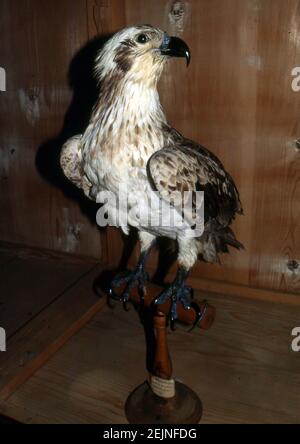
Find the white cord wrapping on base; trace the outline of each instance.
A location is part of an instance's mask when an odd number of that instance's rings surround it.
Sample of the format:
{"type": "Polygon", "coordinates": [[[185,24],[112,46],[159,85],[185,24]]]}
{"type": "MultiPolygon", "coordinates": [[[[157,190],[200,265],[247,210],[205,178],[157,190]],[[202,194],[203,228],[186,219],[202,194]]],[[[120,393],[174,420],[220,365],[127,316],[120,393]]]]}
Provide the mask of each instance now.
{"type": "Polygon", "coordinates": [[[160,397],[165,398],[167,399],[172,398],[175,396],[175,380],[173,379],[163,379],[153,375],[150,375],[150,386],[154,394],[155,394],[160,397]]]}

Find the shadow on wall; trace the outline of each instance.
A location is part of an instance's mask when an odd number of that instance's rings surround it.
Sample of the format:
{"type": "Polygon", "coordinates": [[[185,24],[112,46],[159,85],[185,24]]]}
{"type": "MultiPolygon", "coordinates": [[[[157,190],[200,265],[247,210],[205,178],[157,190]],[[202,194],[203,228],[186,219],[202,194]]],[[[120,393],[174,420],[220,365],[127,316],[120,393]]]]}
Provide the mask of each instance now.
{"type": "MultiPolygon", "coordinates": [[[[44,180],[63,191],[66,196],[74,201],[79,205],[82,212],[88,218],[92,224],[96,225],[96,215],[99,205],[86,197],[83,192],[70,182],[64,175],[60,165],[60,152],[64,143],[71,137],[77,134],[82,134],[88,125],[93,108],[101,92],[101,86],[94,76],[94,69],[96,56],[103,46],[111,36],[111,34],[98,37],[90,41],[78,51],[71,62],[68,75],[69,80],[69,84],[73,91],[72,101],[65,115],[64,122],[61,130],[57,137],[46,141],[38,149],[36,160],[36,166],[39,173],[44,180]]],[[[123,270],[127,265],[128,260],[131,255],[137,240],[136,232],[133,229],[129,237],[123,236],[124,249],[118,270],[123,270]]]]}
{"type": "Polygon", "coordinates": [[[65,115],[63,126],[58,136],[43,143],[38,149],[36,160],[36,167],[43,179],[44,179],[52,185],[62,190],[67,197],[77,202],[80,206],[81,211],[88,217],[92,224],[96,224],[96,220],[95,216],[97,209],[96,204],[84,196],[83,192],[74,186],[64,175],[61,169],[59,159],[62,146],[69,138],[77,134],[82,134],[85,130],[88,124],[92,110],[101,91],[101,85],[98,84],[94,76],[94,68],[96,55],[105,43],[110,38],[110,34],[95,38],[90,41],[78,51],[71,62],[68,75],[69,80],[69,84],[73,91],[73,96],[72,101],[65,115]]]}

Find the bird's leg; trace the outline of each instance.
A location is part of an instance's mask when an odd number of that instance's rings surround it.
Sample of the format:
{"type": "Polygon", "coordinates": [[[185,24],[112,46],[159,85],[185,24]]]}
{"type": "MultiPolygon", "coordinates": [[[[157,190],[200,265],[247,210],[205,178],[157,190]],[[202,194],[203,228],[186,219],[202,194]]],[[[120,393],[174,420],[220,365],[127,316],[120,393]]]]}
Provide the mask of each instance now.
{"type": "Polygon", "coordinates": [[[110,292],[110,296],[115,299],[121,300],[125,304],[129,301],[131,291],[134,287],[138,288],[142,304],[144,299],[144,288],[146,283],[149,279],[148,274],[145,269],[146,262],[150,252],[151,248],[150,246],[148,249],[141,252],[138,263],[136,269],[132,272],[127,273],[125,276],[116,276],[113,280],[111,284],[110,292]],[[120,297],[116,296],[114,289],[119,287],[126,284],[125,290],[120,297]]]}
{"type": "Polygon", "coordinates": [[[155,301],[155,304],[163,304],[169,299],[171,300],[171,304],[170,315],[171,322],[174,322],[177,318],[177,304],[180,303],[183,305],[184,309],[188,310],[191,309],[191,302],[192,288],[187,286],[186,286],[185,282],[188,275],[188,271],[184,268],[180,267],[174,280],[160,295],[155,301]]]}

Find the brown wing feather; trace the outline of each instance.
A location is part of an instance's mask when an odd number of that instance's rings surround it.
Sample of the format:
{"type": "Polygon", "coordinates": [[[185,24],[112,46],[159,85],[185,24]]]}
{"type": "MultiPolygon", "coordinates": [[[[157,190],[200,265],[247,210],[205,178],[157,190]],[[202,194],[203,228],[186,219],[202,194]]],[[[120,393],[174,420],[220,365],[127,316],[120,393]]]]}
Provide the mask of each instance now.
{"type": "Polygon", "coordinates": [[[161,195],[165,199],[169,200],[173,191],[204,191],[205,197],[205,214],[206,220],[213,219],[225,227],[230,224],[236,213],[242,213],[242,209],[237,189],[231,177],[225,170],[219,159],[203,147],[185,139],[173,130],[169,136],[169,142],[167,147],[155,153],[148,161],[148,175],[154,187],[161,195]]]}

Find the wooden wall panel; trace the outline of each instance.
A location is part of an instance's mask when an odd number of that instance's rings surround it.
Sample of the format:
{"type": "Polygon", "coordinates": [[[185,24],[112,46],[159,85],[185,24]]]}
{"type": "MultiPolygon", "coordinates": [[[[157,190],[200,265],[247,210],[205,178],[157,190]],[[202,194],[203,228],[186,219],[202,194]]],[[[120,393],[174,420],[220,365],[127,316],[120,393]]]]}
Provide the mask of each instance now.
{"type": "MultiPolygon", "coordinates": [[[[48,154],[61,142],[60,129],[69,121],[83,129],[87,116],[86,109],[79,111],[84,117],[68,112],[64,123],[64,117],[69,107],[92,92],[89,82],[80,82],[80,77],[75,80],[75,98],[66,79],[72,58],[91,38],[112,32],[126,25],[150,23],[185,39],[191,47],[193,61],[187,70],[181,60],[173,60],[163,76],[160,86],[161,97],[170,122],[181,132],[206,146],[218,155],[234,178],[240,191],[245,213],[233,223],[237,236],[244,244],[247,250],[222,257],[222,266],[198,263],[192,277],[277,291],[299,293],[300,261],[299,224],[299,152],[295,148],[295,140],[300,137],[299,118],[300,94],[291,90],[291,69],[300,65],[299,44],[300,0],[157,0],[153,2],[138,0],[108,0],[14,1],[2,0],[0,4],[0,64],[7,69],[8,91],[0,94],[1,148],[0,167],[1,195],[0,238],[50,248],[98,257],[101,237],[94,222],[96,208],[88,204],[75,193],[55,182],[55,165],[48,154]],[[294,270],[287,264],[294,259],[294,270]]],[[[116,264],[120,258],[121,236],[116,230],[108,230],[105,243],[109,248],[108,261],[116,264]]],[[[74,66],[85,73],[88,69],[83,56],[76,57],[74,66]]],[[[153,258],[152,269],[156,262],[153,258]]]]}
{"type": "Polygon", "coordinates": [[[162,0],[146,3],[139,0],[126,0],[127,23],[132,24],[148,22],[180,36],[189,43],[192,53],[192,62],[188,70],[177,60],[172,61],[161,82],[161,97],[170,122],[185,135],[198,141],[218,155],[237,183],[246,214],[234,222],[234,229],[238,238],[247,247],[244,252],[232,251],[231,256],[222,256],[222,266],[199,263],[192,273],[196,277],[277,290],[296,292],[300,291],[299,270],[292,272],[287,267],[288,259],[300,260],[299,229],[299,164],[299,155],[294,148],[294,141],[297,137],[300,95],[291,90],[291,68],[300,64],[297,54],[299,37],[299,1],[263,0],[190,0],[184,1],[162,0]]]}
{"type": "Polygon", "coordinates": [[[100,42],[88,44],[89,40],[99,34],[109,34],[124,26],[124,12],[121,1],[61,0],[50,1],[42,0],[1,0],[0,5],[0,65],[5,68],[7,76],[7,92],[0,92],[0,187],[0,239],[35,246],[101,258],[101,234],[95,223],[96,206],[84,199],[59,173],[58,156],[61,145],[66,138],[84,128],[91,103],[89,98],[92,88],[89,82],[92,71],[92,59],[100,42]]]}
{"type": "Polygon", "coordinates": [[[258,26],[258,36],[257,49],[263,64],[258,76],[256,125],[256,151],[254,185],[253,218],[255,222],[252,233],[250,280],[251,285],[288,291],[300,291],[300,277],[299,270],[289,270],[288,262],[300,259],[300,227],[299,222],[300,210],[300,152],[296,150],[295,140],[299,138],[300,130],[299,114],[300,106],[300,93],[294,92],[291,86],[292,80],[291,73],[293,68],[300,65],[299,43],[300,27],[300,1],[290,0],[285,2],[265,0],[261,3],[258,26]],[[270,8],[274,10],[272,24],[269,19],[270,8]]]}

